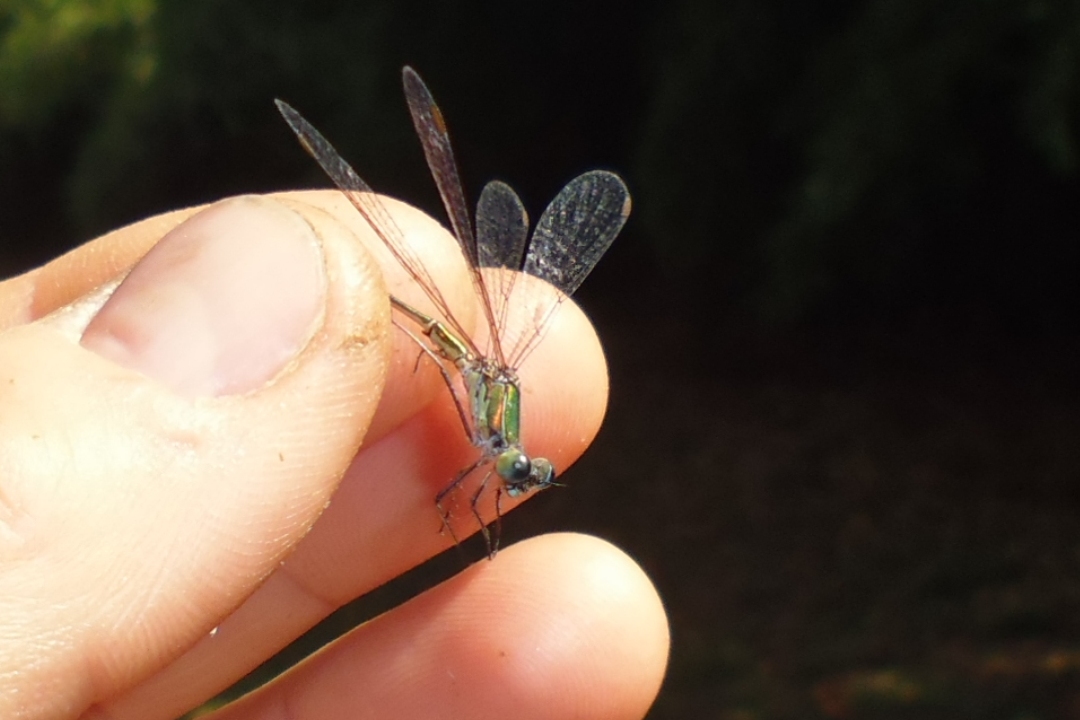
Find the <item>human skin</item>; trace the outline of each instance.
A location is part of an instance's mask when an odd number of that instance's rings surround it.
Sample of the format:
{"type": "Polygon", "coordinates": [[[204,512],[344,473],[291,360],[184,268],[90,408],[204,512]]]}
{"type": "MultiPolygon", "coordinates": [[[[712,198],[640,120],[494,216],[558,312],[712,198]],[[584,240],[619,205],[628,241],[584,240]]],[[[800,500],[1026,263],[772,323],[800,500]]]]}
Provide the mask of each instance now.
{"type": "MultiPolygon", "coordinates": [[[[424,298],[339,193],[313,192],[239,198],[158,216],[108,234],[32,272],[0,283],[0,718],[175,718],[227,687],[340,606],[426,560],[453,542],[439,527],[433,496],[475,456],[439,373],[391,323],[387,291],[423,307],[424,298]]],[[[643,716],[657,693],[666,663],[669,638],[666,618],[653,585],[623,552],[593,537],[558,533],[518,543],[350,633],[269,684],[210,716],[216,718],[635,718],[643,716]]],[[[546,338],[521,368],[526,449],[564,469],[582,453],[599,428],[608,395],[606,369],[596,334],[575,305],[564,301],[546,338]]],[[[388,200],[393,214],[467,324],[475,322],[471,285],[452,237],[419,210],[388,200]]],[[[454,522],[460,535],[477,530],[465,511],[454,522]]],[[[536,283],[529,294],[555,292],[536,283]]]]}

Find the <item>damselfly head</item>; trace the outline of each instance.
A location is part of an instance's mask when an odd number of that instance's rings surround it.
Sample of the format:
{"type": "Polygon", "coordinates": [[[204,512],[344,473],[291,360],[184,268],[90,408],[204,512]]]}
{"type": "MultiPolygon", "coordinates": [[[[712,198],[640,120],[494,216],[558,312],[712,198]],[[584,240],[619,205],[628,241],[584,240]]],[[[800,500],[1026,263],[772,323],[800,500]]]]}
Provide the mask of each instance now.
{"type": "Polygon", "coordinates": [[[551,462],[544,458],[535,458],[530,460],[522,453],[520,454],[525,457],[528,464],[528,471],[519,479],[513,480],[503,475],[498,469],[498,460],[496,464],[496,470],[504,481],[505,493],[512,498],[522,496],[534,489],[541,490],[555,485],[555,471],[551,462]]]}

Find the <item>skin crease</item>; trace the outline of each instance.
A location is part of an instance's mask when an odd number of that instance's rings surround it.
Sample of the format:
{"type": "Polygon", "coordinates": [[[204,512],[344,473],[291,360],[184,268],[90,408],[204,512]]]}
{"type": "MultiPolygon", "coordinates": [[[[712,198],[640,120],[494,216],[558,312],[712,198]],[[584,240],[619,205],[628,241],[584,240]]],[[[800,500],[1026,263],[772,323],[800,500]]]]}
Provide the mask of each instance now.
{"type": "MultiPolygon", "coordinates": [[[[80,344],[81,335],[108,295],[94,289],[119,280],[158,240],[202,208],[168,213],[110,233],[32,272],[0,283],[0,638],[0,718],[173,718],[215,695],[338,607],[445,549],[452,541],[438,532],[433,494],[475,456],[440,376],[390,320],[386,290],[426,309],[425,300],[339,192],[289,193],[231,202],[302,218],[316,236],[326,281],[320,313],[297,356],[265,383],[211,397],[177,391],[80,344]]],[[[291,671],[210,717],[233,718],[440,717],[636,718],[644,715],[659,689],[670,645],[666,617],[651,582],[623,552],[593,537],[561,534],[536,537],[509,548],[340,639],[291,671]]],[[[606,367],[594,331],[572,301],[563,303],[545,340],[520,368],[526,449],[564,469],[580,455],[598,430],[606,402],[606,367]]],[[[386,202],[467,325],[477,320],[467,275],[453,240],[432,218],[390,199],[386,202]]],[[[477,530],[466,516],[455,527],[463,534],[477,530]]],[[[537,283],[527,295],[551,291],[537,283]]]]}

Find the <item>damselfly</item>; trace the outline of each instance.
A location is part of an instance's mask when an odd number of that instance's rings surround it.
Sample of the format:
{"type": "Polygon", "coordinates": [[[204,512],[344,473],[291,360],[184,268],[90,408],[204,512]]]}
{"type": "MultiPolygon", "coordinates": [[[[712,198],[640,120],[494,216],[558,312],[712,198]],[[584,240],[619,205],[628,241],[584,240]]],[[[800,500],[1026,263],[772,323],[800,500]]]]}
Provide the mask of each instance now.
{"type": "Polygon", "coordinates": [[[459,322],[432,277],[378,197],[316,129],[291,107],[278,99],[277,106],[303,146],[351,202],[433,304],[441,318],[432,317],[391,295],[392,307],[426,337],[427,343],[398,323],[436,363],[450,391],[469,440],[480,452],[479,457],[450,480],[435,500],[443,525],[455,537],[446,500],[475,471],[484,474],[469,506],[480,525],[490,557],[497,553],[499,533],[490,534],[477,505],[493,473],[497,475],[496,522],[501,518],[501,494],[514,497],[555,485],[555,470],[548,459],[528,456],[521,441],[520,416],[521,391],[516,370],[541,340],[560,302],[575,291],[619,233],[630,211],[630,196],[620,177],[607,171],[589,171],[568,183],[545,210],[528,240],[528,218],[521,200],[507,184],[493,180],[480,192],[474,232],[443,117],[425,84],[411,67],[403,68],[404,91],[413,123],[464,257],[489,330],[489,342],[482,348],[459,322]],[[535,323],[511,341],[505,329],[517,273],[482,273],[481,268],[506,268],[527,273],[552,284],[558,291],[548,305],[532,315],[535,323]]]}

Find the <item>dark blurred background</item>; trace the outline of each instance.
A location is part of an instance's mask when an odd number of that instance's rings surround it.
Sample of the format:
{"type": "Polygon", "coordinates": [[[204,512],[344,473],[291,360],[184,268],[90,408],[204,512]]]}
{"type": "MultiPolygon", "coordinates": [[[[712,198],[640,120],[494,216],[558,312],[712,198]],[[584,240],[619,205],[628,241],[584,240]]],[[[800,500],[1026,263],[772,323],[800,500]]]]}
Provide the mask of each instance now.
{"type": "MultiPolygon", "coordinates": [[[[270,100],[282,96],[303,111],[375,187],[442,214],[404,108],[399,71],[406,62],[421,71],[449,119],[468,190],[496,176],[517,187],[534,217],[569,177],[598,166],[626,176],[636,204],[629,226],[578,296],[605,341],[613,379],[609,418],[594,447],[567,477],[570,487],[542,494],[506,522],[507,539],[562,528],[598,534],[628,549],[657,582],[671,616],[674,643],[669,677],[650,718],[1080,718],[1080,405],[1076,378],[1080,205],[1080,4],[1066,0],[807,0],[497,3],[426,0],[326,2],[171,0],[0,0],[0,271],[17,274],[108,229],[147,215],[232,194],[328,184],[277,115],[270,100]]],[[[461,568],[453,552],[340,612],[246,681],[248,688],[356,622],[461,568]]]]}

